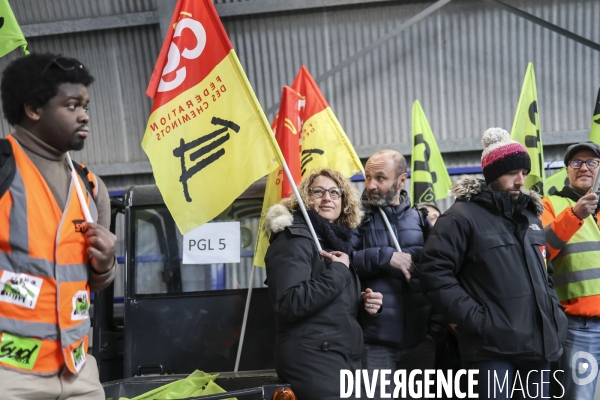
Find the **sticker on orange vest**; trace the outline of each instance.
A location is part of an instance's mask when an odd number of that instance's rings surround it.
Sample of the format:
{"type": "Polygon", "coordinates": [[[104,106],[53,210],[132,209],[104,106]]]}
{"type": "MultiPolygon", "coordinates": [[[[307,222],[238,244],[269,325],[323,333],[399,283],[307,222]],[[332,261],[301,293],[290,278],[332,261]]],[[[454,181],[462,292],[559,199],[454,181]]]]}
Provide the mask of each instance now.
{"type": "Polygon", "coordinates": [[[30,309],[34,309],[39,296],[43,279],[22,273],[14,273],[7,271],[3,271],[2,277],[0,279],[0,301],[22,306],[30,309]]]}
{"type": "Polygon", "coordinates": [[[546,258],[546,246],[539,246],[540,251],[542,256],[545,262],[546,258]]]}
{"type": "Polygon", "coordinates": [[[41,340],[26,338],[4,332],[3,331],[0,343],[0,365],[5,364],[28,370],[32,370],[38,357],[41,346],[41,340]]]}
{"type": "Polygon", "coordinates": [[[73,364],[77,372],[78,374],[84,365],[86,360],[86,354],[83,348],[84,344],[87,341],[83,340],[80,345],[71,350],[71,354],[70,352],[72,358],[73,364]]]}
{"type": "Polygon", "coordinates": [[[73,305],[71,316],[71,320],[83,320],[89,318],[89,312],[90,304],[87,291],[81,290],[74,295],[72,299],[72,307],[73,305]]]}

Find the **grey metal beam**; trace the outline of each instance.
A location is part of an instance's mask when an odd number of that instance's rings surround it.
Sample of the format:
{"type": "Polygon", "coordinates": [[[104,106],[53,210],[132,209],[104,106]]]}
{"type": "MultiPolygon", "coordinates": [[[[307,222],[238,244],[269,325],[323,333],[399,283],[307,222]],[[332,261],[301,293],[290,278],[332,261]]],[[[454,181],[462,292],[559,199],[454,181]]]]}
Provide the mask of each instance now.
{"type": "Polygon", "coordinates": [[[252,1],[247,1],[232,3],[215,4],[215,7],[220,17],[228,17],[243,16],[263,13],[282,12],[320,8],[354,5],[373,3],[384,3],[399,2],[402,0],[256,0],[252,1]]]}
{"type": "MultiPolygon", "coordinates": [[[[51,22],[20,26],[25,38],[80,32],[121,28],[154,24],[160,24],[161,33],[164,38],[177,0],[161,0],[157,2],[158,11],[152,11],[82,19],[51,22]]],[[[397,2],[402,0],[258,0],[234,3],[216,4],[215,7],[220,17],[224,18],[256,14],[299,10],[364,4],[397,2]]]]}
{"type": "Polygon", "coordinates": [[[92,18],[44,23],[25,25],[20,26],[25,38],[80,32],[120,28],[144,25],[157,24],[159,21],[159,15],[157,11],[150,11],[148,12],[134,13],[92,18]]]}
{"type": "Polygon", "coordinates": [[[160,26],[161,38],[165,38],[171,20],[173,15],[177,0],[159,0],[157,4],[158,6],[159,22],[160,26]]]}
{"type": "MultiPolygon", "coordinates": [[[[408,28],[431,14],[448,3],[453,0],[439,0],[406,21],[397,28],[389,32],[354,54],[333,67],[321,75],[314,79],[318,84],[364,56],[389,40],[395,37],[408,28]]],[[[275,112],[279,109],[279,102],[269,107],[265,112],[267,115],[275,112]]]]}
{"type": "Polygon", "coordinates": [[[600,52],[600,44],[587,39],[574,33],[528,13],[498,0],[482,0],[497,7],[501,8],[518,16],[534,23],[559,34],[595,50],[600,52]]]}

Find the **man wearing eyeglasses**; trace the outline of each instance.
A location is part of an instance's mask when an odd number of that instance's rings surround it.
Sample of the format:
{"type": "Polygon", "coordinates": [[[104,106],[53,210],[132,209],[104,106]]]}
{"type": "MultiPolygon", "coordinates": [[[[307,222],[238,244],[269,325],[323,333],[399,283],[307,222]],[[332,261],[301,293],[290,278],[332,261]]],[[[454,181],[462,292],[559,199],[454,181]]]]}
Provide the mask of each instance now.
{"type": "Polygon", "coordinates": [[[70,170],[67,152],[82,149],[89,134],[89,95],[87,89],[94,79],[83,64],[75,59],[49,54],[33,54],[12,61],[3,72],[0,85],[3,113],[14,132],[0,142],[0,262],[0,398],[5,399],[105,399],[94,358],[88,354],[90,319],[90,292],[101,290],[110,284],[115,276],[115,255],[116,237],[108,229],[110,222],[110,202],[107,189],[100,179],[79,164],[74,164],[75,174],[70,170]]]}
{"type": "Polygon", "coordinates": [[[564,399],[593,399],[597,377],[593,372],[592,362],[584,357],[573,357],[578,352],[590,353],[596,360],[600,360],[600,233],[598,226],[598,196],[594,192],[598,188],[592,188],[600,161],[600,146],[591,142],[582,142],[570,146],[566,151],[564,159],[570,184],[556,194],[543,199],[544,211],[542,218],[546,239],[555,273],[553,277],[555,289],[568,317],[568,335],[564,346],[565,350],[559,361],[558,369],[564,370],[561,382],[565,391],[564,399]]]}

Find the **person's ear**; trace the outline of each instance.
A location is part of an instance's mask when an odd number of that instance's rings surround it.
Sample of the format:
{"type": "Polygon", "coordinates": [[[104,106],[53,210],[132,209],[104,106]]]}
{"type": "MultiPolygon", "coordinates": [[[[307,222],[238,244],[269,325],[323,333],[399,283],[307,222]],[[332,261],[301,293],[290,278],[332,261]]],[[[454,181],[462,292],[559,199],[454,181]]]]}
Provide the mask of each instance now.
{"type": "Polygon", "coordinates": [[[41,107],[38,107],[31,104],[26,103],[25,105],[24,103],[24,108],[26,117],[35,122],[39,121],[41,117],[41,107]]]}
{"type": "Polygon", "coordinates": [[[405,172],[398,177],[398,182],[397,180],[398,186],[399,188],[403,188],[403,186],[405,182],[406,181],[408,176],[406,172],[405,172]]]}

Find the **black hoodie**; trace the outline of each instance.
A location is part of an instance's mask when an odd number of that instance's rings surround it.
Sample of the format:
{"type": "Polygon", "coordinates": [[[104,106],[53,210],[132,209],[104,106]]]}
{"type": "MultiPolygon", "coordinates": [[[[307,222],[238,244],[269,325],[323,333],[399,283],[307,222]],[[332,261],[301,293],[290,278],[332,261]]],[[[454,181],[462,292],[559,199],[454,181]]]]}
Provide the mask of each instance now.
{"type": "MultiPolygon", "coordinates": [[[[420,260],[421,286],[434,308],[458,327],[460,351],[464,361],[471,362],[500,359],[556,360],[562,352],[561,345],[566,335],[567,320],[560,306],[545,264],[546,245],[542,225],[538,217],[544,209],[536,193],[525,191],[512,203],[509,192],[491,191],[481,179],[464,178],[454,184],[453,192],[457,199],[454,205],[439,218],[426,243],[420,260]]],[[[547,268],[551,271],[550,261],[547,268]]]]}

